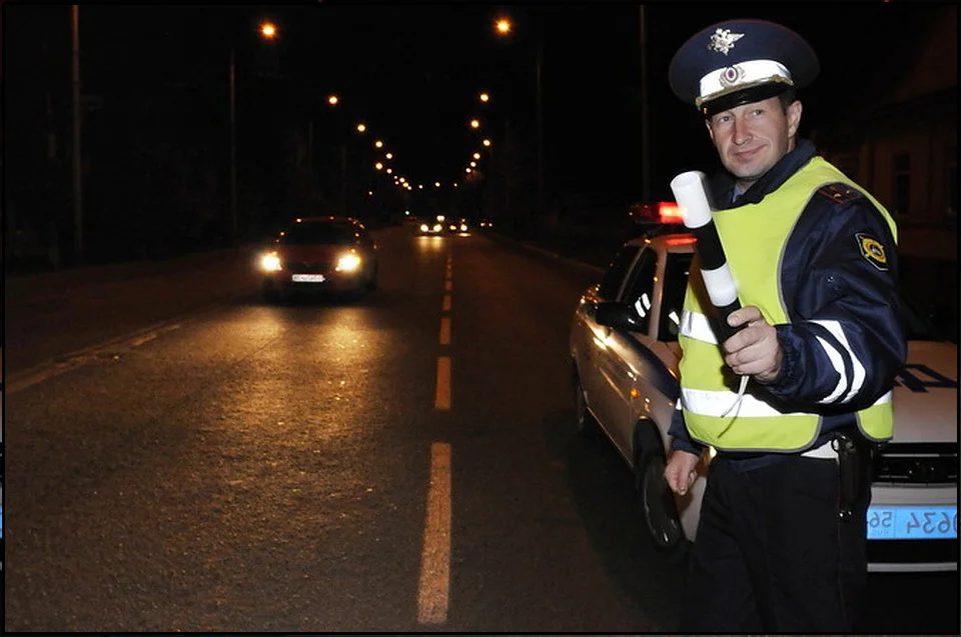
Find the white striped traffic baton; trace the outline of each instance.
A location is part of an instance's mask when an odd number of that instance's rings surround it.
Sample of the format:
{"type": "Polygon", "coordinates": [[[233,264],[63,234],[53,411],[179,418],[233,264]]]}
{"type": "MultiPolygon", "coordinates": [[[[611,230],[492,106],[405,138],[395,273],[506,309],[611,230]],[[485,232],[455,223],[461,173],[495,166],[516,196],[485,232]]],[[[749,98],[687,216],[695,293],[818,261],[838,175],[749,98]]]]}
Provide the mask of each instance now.
{"type": "Polygon", "coordinates": [[[700,259],[700,270],[711,302],[717,309],[721,318],[719,327],[722,335],[722,340],[726,340],[744,326],[735,329],[727,324],[728,315],[741,307],[736,288],[712,215],[712,210],[704,184],[705,174],[699,171],[689,171],[677,175],[669,184],[682,211],[684,224],[696,236],[696,251],[700,259]]]}

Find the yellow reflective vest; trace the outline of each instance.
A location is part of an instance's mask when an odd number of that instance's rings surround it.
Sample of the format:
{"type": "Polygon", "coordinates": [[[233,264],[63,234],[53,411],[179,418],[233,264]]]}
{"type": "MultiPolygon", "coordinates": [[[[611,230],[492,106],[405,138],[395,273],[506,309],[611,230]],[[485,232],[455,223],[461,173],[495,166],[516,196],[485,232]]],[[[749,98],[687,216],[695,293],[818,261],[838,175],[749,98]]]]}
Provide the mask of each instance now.
{"type": "MultiPolygon", "coordinates": [[[[802,451],[810,447],[820,434],[822,419],[817,413],[791,411],[765,391],[747,391],[738,402],[737,378],[724,363],[722,353],[708,321],[710,302],[695,264],[690,273],[679,340],[683,353],[680,363],[681,402],[685,424],[692,438],[719,450],[753,452],[779,452],[802,451]]],[[[824,185],[841,182],[856,188],[865,195],[884,216],[896,241],[897,237],[895,223],[883,206],[822,158],[814,157],[778,188],[764,197],[761,202],[715,212],[714,219],[732,272],[736,280],[741,306],[756,305],[770,325],[792,322],[786,311],[780,286],[780,267],[790,232],[812,196],[824,185]]],[[[871,406],[856,413],[858,425],[865,437],[875,441],[888,440],[893,436],[893,411],[890,391],[871,406]]]]}

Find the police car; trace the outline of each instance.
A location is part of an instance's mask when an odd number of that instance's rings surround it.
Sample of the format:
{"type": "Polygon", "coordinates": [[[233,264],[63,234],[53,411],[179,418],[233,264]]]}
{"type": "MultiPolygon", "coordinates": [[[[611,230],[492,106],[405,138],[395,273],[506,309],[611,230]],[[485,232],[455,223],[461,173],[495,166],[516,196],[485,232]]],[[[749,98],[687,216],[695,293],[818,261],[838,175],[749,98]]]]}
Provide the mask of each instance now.
{"type": "MultiPolygon", "coordinates": [[[[639,502],[651,539],[659,550],[671,555],[682,555],[696,534],[707,469],[714,450],[705,455],[697,467],[698,476],[687,496],[675,496],[662,476],[670,442],[668,431],[678,395],[679,326],[695,238],[685,231],[637,238],[624,244],[599,282],[585,291],[575,309],[569,341],[572,366],[577,428],[584,434],[602,431],[633,471],[639,502]]],[[[883,446],[875,459],[871,507],[868,513],[868,558],[871,571],[912,571],[957,570],[958,402],[957,345],[940,339],[922,314],[905,302],[905,321],[909,334],[907,365],[898,377],[894,391],[895,436],[891,442],[883,446]]]]}

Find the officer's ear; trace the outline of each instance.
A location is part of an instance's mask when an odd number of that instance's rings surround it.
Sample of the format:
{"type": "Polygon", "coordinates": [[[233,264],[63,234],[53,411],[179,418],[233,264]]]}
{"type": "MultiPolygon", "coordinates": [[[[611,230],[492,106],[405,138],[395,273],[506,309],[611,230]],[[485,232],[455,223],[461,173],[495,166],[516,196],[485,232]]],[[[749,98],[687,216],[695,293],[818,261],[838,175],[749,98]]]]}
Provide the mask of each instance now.
{"type": "Polygon", "coordinates": [[[714,133],[711,124],[711,117],[705,117],[704,122],[710,137],[713,144],[714,142],[714,133]]]}
{"type": "Polygon", "coordinates": [[[786,113],[788,124],[788,138],[790,139],[795,137],[798,131],[802,113],[802,104],[799,100],[795,100],[786,108],[786,113]]]}

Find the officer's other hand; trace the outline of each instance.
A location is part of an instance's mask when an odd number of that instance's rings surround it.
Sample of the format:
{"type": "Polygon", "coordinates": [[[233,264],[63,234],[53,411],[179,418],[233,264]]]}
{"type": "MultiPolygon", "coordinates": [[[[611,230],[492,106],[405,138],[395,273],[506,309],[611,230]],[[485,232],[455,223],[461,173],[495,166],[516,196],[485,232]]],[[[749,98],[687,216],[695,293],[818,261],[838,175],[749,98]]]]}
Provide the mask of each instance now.
{"type": "Polygon", "coordinates": [[[762,383],[772,382],[780,370],[782,359],[782,353],[774,326],[768,324],[756,306],[746,306],[728,315],[728,324],[733,327],[746,326],[721,344],[725,363],[739,376],[747,375],[762,383]]]}
{"type": "Polygon", "coordinates": [[[664,473],[665,479],[673,492],[682,496],[686,494],[693,484],[697,476],[695,469],[700,456],[681,450],[671,450],[664,473]]]}

